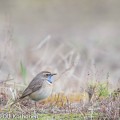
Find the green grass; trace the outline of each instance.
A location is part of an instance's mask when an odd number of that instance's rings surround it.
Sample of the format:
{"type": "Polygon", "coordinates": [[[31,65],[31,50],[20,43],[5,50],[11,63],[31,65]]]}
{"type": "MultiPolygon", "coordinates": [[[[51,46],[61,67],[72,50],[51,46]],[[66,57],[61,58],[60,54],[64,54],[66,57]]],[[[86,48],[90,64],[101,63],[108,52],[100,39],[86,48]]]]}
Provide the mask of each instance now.
{"type": "Polygon", "coordinates": [[[10,118],[8,117],[7,119],[7,116],[3,116],[5,117],[0,119],[2,120],[7,120],[5,119],[14,120],[22,120],[26,119],[33,120],[36,118],[38,120],[84,120],[84,118],[79,114],[40,114],[36,116],[33,114],[34,115],[29,115],[19,116],[17,115],[12,117],[14,118],[10,118]]]}
{"type": "Polygon", "coordinates": [[[26,80],[27,74],[27,70],[25,66],[21,61],[20,63],[20,72],[24,81],[25,86],[26,84],[26,80]]]}

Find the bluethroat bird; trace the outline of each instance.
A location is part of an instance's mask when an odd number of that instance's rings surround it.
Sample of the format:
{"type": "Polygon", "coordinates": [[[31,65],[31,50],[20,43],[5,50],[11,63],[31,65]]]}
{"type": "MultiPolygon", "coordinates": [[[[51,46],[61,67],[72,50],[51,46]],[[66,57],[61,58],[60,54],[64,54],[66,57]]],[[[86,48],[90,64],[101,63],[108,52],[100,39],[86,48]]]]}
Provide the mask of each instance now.
{"type": "Polygon", "coordinates": [[[31,82],[30,82],[28,86],[24,91],[21,97],[15,101],[12,105],[16,103],[17,102],[18,102],[24,98],[28,96],[33,100],[36,102],[40,100],[42,100],[50,96],[52,92],[52,86],[53,78],[52,80],[53,75],[56,75],[56,73],[52,73],[47,71],[43,71],[41,72],[35,76],[31,82]]]}

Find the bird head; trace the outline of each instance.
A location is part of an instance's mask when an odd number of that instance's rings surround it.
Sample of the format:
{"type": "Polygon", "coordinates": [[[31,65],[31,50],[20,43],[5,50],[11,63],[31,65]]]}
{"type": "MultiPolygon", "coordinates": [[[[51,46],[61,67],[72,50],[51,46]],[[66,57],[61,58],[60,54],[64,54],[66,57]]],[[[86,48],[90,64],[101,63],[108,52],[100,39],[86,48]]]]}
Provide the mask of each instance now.
{"type": "Polygon", "coordinates": [[[49,82],[52,83],[53,81],[53,76],[57,74],[56,73],[52,73],[47,71],[42,71],[41,73],[44,78],[49,82]]]}

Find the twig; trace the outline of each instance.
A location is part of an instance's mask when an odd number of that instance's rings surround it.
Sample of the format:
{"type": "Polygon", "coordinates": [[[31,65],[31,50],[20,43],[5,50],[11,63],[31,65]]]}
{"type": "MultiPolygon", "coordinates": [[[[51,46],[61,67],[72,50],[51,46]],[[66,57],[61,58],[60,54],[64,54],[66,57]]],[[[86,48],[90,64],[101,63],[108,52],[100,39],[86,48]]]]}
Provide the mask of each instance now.
{"type": "Polygon", "coordinates": [[[14,79],[6,79],[8,80],[4,80],[0,81],[0,84],[4,84],[2,83],[7,82],[12,80],[14,79]]]}
{"type": "Polygon", "coordinates": [[[64,70],[60,75],[58,78],[58,80],[57,78],[55,82],[59,80],[63,75],[74,67],[74,64],[72,64],[69,68],[64,70]]]}

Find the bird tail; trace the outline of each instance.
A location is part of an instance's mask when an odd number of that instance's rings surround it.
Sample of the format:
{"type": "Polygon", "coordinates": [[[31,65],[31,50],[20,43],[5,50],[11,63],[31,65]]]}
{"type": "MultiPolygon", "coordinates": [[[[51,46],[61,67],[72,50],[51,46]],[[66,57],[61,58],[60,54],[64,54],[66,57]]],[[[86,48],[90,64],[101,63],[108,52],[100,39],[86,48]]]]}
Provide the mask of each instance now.
{"type": "Polygon", "coordinates": [[[10,105],[11,107],[18,102],[20,102],[21,99],[19,98],[17,99],[10,105]]]}

